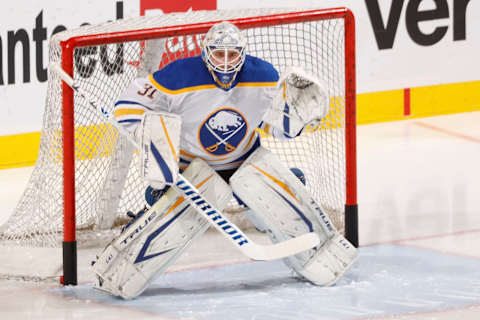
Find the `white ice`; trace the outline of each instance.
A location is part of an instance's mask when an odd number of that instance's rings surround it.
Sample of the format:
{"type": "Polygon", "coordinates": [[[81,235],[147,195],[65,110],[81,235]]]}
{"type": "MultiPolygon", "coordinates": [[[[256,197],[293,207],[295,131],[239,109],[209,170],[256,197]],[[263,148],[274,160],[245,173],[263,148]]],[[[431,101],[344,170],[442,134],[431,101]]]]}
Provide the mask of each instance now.
{"type": "MultiPolygon", "coordinates": [[[[350,272],[333,288],[320,288],[297,280],[281,262],[250,263],[215,232],[208,232],[163,276],[150,286],[141,297],[131,301],[124,301],[93,290],[91,286],[92,277],[87,265],[79,266],[79,287],[63,287],[53,280],[39,283],[0,280],[0,319],[115,319],[126,318],[149,319],[413,319],[480,319],[480,168],[480,112],[451,115],[359,126],[357,131],[358,153],[358,197],[360,221],[360,258],[350,272]]],[[[8,217],[20,197],[32,168],[0,170],[0,224],[8,217]]],[[[41,264],[55,263],[56,254],[45,253],[44,260],[20,267],[38,268],[41,264]]],[[[256,241],[265,241],[263,235],[251,234],[256,241]]],[[[8,259],[2,258],[1,266],[8,265],[8,259]]]]}

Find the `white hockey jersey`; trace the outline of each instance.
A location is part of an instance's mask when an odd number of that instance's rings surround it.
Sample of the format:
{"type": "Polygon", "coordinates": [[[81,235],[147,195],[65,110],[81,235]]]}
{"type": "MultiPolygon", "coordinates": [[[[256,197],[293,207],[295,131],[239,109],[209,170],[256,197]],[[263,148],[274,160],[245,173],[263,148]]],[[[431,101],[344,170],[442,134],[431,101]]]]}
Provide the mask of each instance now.
{"type": "Polygon", "coordinates": [[[235,86],[227,91],[219,88],[200,57],[193,57],[175,61],[145,78],[136,79],[118,100],[115,105],[114,113],[116,120],[132,133],[140,122],[143,113],[148,110],[169,112],[180,115],[182,119],[182,128],[180,146],[180,168],[184,168],[196,157],[203,159],[215,170],[224,170],[236,168],[260,145],[259,134],[255,129],[259,127],[266,128],[261,119],[268,108],[276,91],[278,73],[271,64],[258,58],[247,55],[242,69],[237,76],[235,86]]]}

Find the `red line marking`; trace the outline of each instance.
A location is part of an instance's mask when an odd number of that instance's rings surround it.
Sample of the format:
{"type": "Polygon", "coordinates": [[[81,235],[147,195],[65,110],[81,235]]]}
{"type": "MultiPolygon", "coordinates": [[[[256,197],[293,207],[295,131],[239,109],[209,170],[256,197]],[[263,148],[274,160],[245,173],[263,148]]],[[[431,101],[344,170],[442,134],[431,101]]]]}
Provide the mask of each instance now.
{"type": "Polygon", "coordinates": [[[402,242],[411,241],[417,241],[436,238],[440,238],[444,237],[461,235],[471,233],[476,233],[480,232],[480,229],[473,229],[469,230],[466,230],[448,233],[433,235],[416,237],[410,238],[400,239],[388,241],[378,242],[374,242],[360,245],[362,247],[385,244],[397,244],[402,242]]]}
{"type": "Polygon", "coordinates": [[[443,133],[447,135],[448,135],[466,140],[477,143],[480,143],[480,139],[478,138],[473,137],[465,135],[451,131],[425,123],[416,121],[412,123],[415,124],[415,125],[429,129],[443,133]]]}
{"type": "MultiPolygon", "coordinates": [[[[443,313],[459,311],[463,310],[467,310],[475,308],[480,307],[480,304],[475,303],[470,305],[455,307],[449,307],[433,310],[417,311],[401,313],[391,314],[387,314],[375,316],[360,317],[348,318],[348,320],[382,320],[404,318],[418,319],[418,316],[443,313]]],[[[429,318],[427,319],[435,319],[437,318],[429,318]]],[[[426,319],[428,318],[424,318],[422,319],[426,319]]]]}
{"type": "Polygon", "coordinates": [[[397,245],[404,247],[407,247],[424,250],[438,253],[446,255],[464,258],[476,260],[480,260],[480,257],[478,256],[467,254],[461,253],[454,251],[447,250],[442,248],[434,248],[420,244],[405,243],[401,243],[397,245]]]}
{"type": "Polygon", "coordinates": [[[411,103],[410,92],[410,88],[405,88],[404,91],[404,116],[410,116],[411,114],[411,103]]]}

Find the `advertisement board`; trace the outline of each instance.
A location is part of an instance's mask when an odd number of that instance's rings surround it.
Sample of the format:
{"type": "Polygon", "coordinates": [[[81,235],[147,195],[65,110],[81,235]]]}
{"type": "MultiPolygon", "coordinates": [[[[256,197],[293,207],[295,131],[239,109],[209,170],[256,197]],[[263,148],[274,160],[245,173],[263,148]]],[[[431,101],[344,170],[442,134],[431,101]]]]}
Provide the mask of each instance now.
{"type": "Polygon", "coordinates": [[[476,61],[477,53],[480,49],[480,1],[466,0],[330,0],[305,1],[269,0],[258,1],[246,0],[218,0],[218,9],[232,9],[244,7],[323,7],[327,8],[345,6],[352,10],[355,16],[357,33],[357,81],[359,93],[383,91],[404,88],[480,80],[480,67],[476,61]]]}

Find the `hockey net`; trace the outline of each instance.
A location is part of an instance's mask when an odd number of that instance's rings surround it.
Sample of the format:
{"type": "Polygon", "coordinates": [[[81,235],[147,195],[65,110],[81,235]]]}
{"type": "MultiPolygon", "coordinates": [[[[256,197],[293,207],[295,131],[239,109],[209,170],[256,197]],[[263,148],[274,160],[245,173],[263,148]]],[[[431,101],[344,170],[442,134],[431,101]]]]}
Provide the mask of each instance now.
{"type": "MultiPolygon", "coordinates": [[[[177,59],[200,54],[200,41],[210,26],[217,21],[230,20],[243,29],[248,41],[247,53],[271,62],[280,73],[288,66],[299,66],[314,74],[327,84],[331,105],[331,111],[318,127],[310,128],[297,138],[282,142],[266,136],[262,137],[262,144],[275,153],[287,166],[301,169],[305,173],[307,187],[331,217],[338,229],[345,230],[345,204],[356,202],[354,189],[347,190],[347,182],[355,184],[355,142],[354,65],[353,18],[347,9],[315,10],[301,12],[285,9],[254,9],[229,11],[197,11],[123,20],[66,31],[51,37],[49,61],[61,65],[106,112],[111,112],[117,98],[136,77],[144,76],[177,59]]],[[[0,244],[4,247],[60,247],[67,228],[76,230],[76,239],[80,248],[106,243],[125,222],[125,214],[128,210],[135,212],[143,207],[145,183],[141,179],[139,169],[139,153],[83,99],[68,88],[54,72],[49,71],[48,91],[38,159],[27,187],[12,216],[0,229],[0,244]],[[64,219],[64,212],[74,210],[75,218],[64,219]],[[73,116],[74,121],[68,130],[68,122],[73,116]]],[[[233,199],[226,213],[238,223],[243,212],[233,199]]]]}

